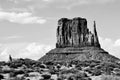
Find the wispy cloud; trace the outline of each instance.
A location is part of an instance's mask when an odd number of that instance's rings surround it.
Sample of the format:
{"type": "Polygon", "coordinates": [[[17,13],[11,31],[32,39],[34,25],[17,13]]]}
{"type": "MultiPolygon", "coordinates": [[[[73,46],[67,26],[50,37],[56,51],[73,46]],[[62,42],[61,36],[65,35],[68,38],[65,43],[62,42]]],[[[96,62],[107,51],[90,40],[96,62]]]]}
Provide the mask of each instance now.
{"type": "Polygon", "coordinates": [[[114,46],[119,47],[120,47],[120,39],[118,39],[117,41],[116,39],[114,46]]]}
{"type": "Polygon", "coordinates": [[[100,42],[102,46],[102,48],[109,52],[111,54],[119,58],[120,58],[120,39],[115,40],[115,41],[109,38],[104,38],[100,37],[99,40],[100,38],[100,42]]]}
{"type": "MultiPolygon", "coordinates": [[[[83,1],[91,3],[97,3],[95,2],[100,3],[113,2],[118,0],[43,0],[41,1],[50,2],[66,2],[64,3],[71,2],[83,2],[83,1]]],[[[33,0],[31,0],[31,1],[32,1],[33,0]]]]}
{"type": "Polygon", "coordinates": [[[70,9],[76,6],[84,5],[95,4],[104,4],[114,2],[118,0],[43,0],[43,1],[51,4],[52,3],[58,4],[55,6],[62,8],[70,9]]]}
{"type": "Polygon", "coordinates": [[[28,2],[33,0],[8,0],[15,3],[17,3],[21,1],[23,1],[28,2]]]}
{"type": "Polygon", "coordinates": [[[38,8],[42,8],[49,7],[53,6],[57,8],[61,8],[70,9],[76,6],[86,5],[95,4],[103,4],[110,3],[118,1],[119,0],[8,0],[15,3],[16,3],[18,4],[14,4],[12,5],[16,5],[16,6],[20,4],[20,7],[22,3],[22,5],[25,4],[24,7],[29,8],[30,6],[36,8],[34,7],[38,8]]]}
{"type": "Polygon", "coordinates": [[[13,58],[30,58],[36,60],[40,58],[44,55],[51,49],[53,48],[53,46],[42,44],[34,42],[33,43],[29,43],[17,44],[12,45],[12,44],[1,45],[1,47],[3,47],[0,54],[0,61],[4,61],[2,60],[8,61],[9,54],[11,54],[13,58]]]}
{"type": "Polygon", "coordinates": [[[18,36],[12,35],[14,36],[9,36],[1,37],[0,39],[4,40],[17,39],[23,38],[23,36],[18,36]]]}
{"type": "Polygon", "coordinates": [[[43,17],[33,16],[33,14],[29,12],[23,12],[19,13],[15,12],[10,12],[0,11],[0,21],[6,20],[7,21],[15,23],[24,24],[31,24],[35,23],[40,24],[44,24],[46,21],[46,19],[41,18],[43,17]]]}

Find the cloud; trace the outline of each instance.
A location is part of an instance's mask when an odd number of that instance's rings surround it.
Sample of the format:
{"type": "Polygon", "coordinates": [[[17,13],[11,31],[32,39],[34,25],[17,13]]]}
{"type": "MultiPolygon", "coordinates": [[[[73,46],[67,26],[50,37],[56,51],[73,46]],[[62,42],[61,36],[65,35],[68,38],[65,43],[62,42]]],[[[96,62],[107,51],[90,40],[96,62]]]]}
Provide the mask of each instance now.
{"type": "Polygon", "coordinates": [[[28,2],[33,0],[8,0],[15,3],[19,3],[19,1],[21,1],[28,2]]]}
{"type": "Polygon", "coordinates": [[[0,39],[6,40],[11,39],[19,39],[24,37],[22,36],[16,36],[15,35],[11,36],[1,37],[0,39]]]}
{"type": "Polygon", "coordinates": [[[2,47],[2,51],[0,50],[1,51],[0,56],[0,61],[8,61],[9,55],[10,54],[11,54],[13,58],[28,58],[36,60],[40,58],[44,55],[46,54],[44,53],[46,53],[53,48],[53,46],[41,44],[40,43],[32,42],[34,43],[29,43],[25,44],[27,43],[19,44],[13,44],[15,45],[9,44],[5,45],[1,45],[2,47]]]}
{"type": "Polygon", "coordinates": [[[120,47],[120,39],[119,39],[115,41],[115,45],[113,46],[120,47]]]}
{"type": "MultiPolygon", "coordinates": [[[[100,3],[113,2],[118,0],[43,0],[41,1],[50,2],[81,2],[85,1],[91,3],[100,3]]],[[[33,0],[31,0],[31,1],[32,1],[33,0]]]]}
{"type": "MultiPolygon", "coordinates": [[[[116,2],[119,0],[0,0],[0,4],[2,8],[6,9],[8,11],[12,9],[14,11],[19,11],[17,12],[22,11],[28,11],[38,13],[39,16],[39,11],[43,9],[43,11],[49,9],[65,9],[69,10],[76,7],[90,5],[96,4],[94,5],[98,4],[96,5],[100,4],[104,4],[116,2]]],[[[41,17],[40,18],[41,20],[41,17]]]]}
{"type": "Polygon", "coordinates": [[[51,2],[55,0],[41,0],[47,2],[51,2]]]}
{"type": "Polygon", "coordinates": [[[40,24],[44,24],[46,21],[46,19],[44,19],[41,17],[33,16],[32,13],[26,12],[16,13],[18,12],[8,12],[0,11],[0,21],[6,20],[7,21],[15,23],[24,24],[34,24],[35,23],[40,24]]]}
{"type": "Polygon", "coordinates": [[[76,6],[84,5],[95,4],[104,4],[114,2],[118,0],[44,0],[42,1],[52,4],[50,3],[55,3],[57,7],[63,8],[70,9],[76,6]]]}
{"type": "Polygon", "coordinates": [[[18,5],[19,4],[23,4],[21,5],[25,4],[24,7],[27,7],[25,6],[29,7],[30,6],[35,7],[35,6],[39,8],[42,8],[40,7],[45,8],[47,6],[48,7],[55,6],[53,7],[62,8],[70,9],[76,6],[82,5],[97,4],[103,4],[110,3],[118,1],[119,0],[8,0],[15,3],[18,5]]]}
{"type": "MultiPolygon", "coordinates": [[[[26,50],[21,51],[24,53],[23,56],[24,56],[25,53],[27,57],[28,53],[29,54],[28,58],[29,57],[33,59],[38,59],[42,57],[44,54],[45,56],[45,52],[46,54],[51,48],[52,50],[53,46],[40,44],[34,43],[32,43],[28,45],[25,49],[26,50]]],[[[20,51],[20,53],[21,53],[21,52],[20,51]]],[[[21,56],[22,58],[22,55],[21,56]]]]}
{"type": "Polygon", "coordinates": [[[114,40],[113,40],[109,38],[103,38],[101,37],[99,38],[102,48],[109,52],[111,54],[119,58],[120,58],[120,39],[114,40]]]}

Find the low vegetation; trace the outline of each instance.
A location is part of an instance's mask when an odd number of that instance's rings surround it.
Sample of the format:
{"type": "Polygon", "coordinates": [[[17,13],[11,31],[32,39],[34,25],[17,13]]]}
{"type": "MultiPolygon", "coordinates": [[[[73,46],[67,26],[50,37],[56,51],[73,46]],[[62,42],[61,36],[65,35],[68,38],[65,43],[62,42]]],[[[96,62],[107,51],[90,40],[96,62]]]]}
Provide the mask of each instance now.
{"type": "Polygon", "coordinates": [[[93,61],[95,60],[87,61],[73,61],[65,63],[63,62],[45,62],[41,62],[28,59],[17,59],[19,60],[8,62],[0,62],[0,80],[2,79],[9,80],[92,80],[92,75],[94,78],[94,76],[98,77],[101,76],[101,79],[99,80],[120,80],[120,64],[118,63],[107,62],[93,61]]]}

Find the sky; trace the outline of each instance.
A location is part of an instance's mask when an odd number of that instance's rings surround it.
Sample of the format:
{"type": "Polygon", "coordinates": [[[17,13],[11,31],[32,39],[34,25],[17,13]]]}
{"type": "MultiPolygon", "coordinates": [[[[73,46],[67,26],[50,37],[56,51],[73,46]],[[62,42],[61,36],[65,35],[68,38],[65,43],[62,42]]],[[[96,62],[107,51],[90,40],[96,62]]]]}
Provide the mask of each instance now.
{"type": "Polygon", "coordinates": [[[8,61],[9,55],[10,55],[14,58],[28,58],[36,60],[43,56],[46,53],[50,50],[54,48],[55,48],[56,38],[57,21],[61,18],[65,17],[70,19],[75,17],[79,17],[86,18],[88,22],[88,27],[92,30],[94,20],[96,21],[98,34],[100,43],[101,43],[102,48],[109,52],[111,54],[119,58],[120,58],[120,0],[0,0],[0,61],[8,61]]]}

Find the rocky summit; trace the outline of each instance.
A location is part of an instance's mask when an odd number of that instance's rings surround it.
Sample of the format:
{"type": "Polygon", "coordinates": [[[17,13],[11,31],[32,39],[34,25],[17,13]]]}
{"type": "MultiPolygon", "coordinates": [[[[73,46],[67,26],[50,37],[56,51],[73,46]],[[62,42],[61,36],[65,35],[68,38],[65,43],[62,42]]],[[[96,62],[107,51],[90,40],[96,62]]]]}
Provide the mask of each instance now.
{"type": "Polygon", "coordinates": [[[67,62],[76,60],[81,61],[91,60],[104,61],[116,62],[120,61],[119,59],[111,55],[103,49],[102,49],[100,44],[99,41],[96,28],[96,24],[94,20],[93,29],[93,31],[90,31],[87,26],[87,20],[85,18],[77,17],[72,19],[64,18],[60,18],[62,19],[58,20],[57,35],[57,39],[56,48],[51,50],[47,53],[45,53],[47,54],[38,60],[43,61],[59,61],[57,62],[62,61],[67,62]]]}

